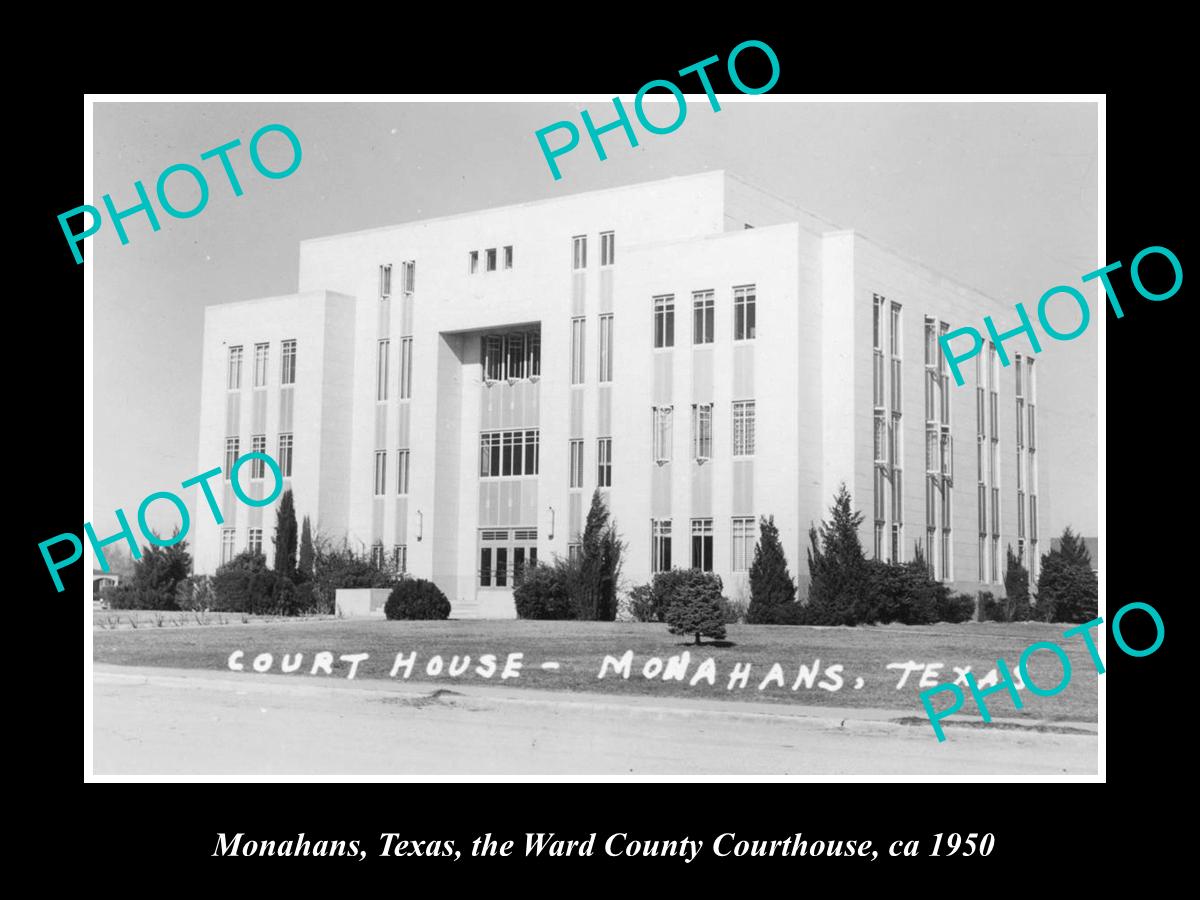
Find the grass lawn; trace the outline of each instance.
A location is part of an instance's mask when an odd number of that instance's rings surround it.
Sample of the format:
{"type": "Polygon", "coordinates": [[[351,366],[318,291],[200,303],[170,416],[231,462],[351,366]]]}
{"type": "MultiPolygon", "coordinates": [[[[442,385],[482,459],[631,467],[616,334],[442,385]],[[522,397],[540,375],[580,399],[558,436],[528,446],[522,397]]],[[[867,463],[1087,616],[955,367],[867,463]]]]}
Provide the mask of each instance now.
{"type": "MultiPolygon", "coordinates": [[[[418,654],[408,680],[439,683],[448,688],[463,683],[616,694],[747,700],[838,707],[875,707],[924,716],[919,684],[949,683],[960,677],[951,667],[967,667],[981,681],[1002,657],[1015,674],[1022,650],[1037,641],[1058,641],[1072,661],[1070,686],[1054,697],[1040,697],[1022,689],[1023,709],[1016,711],[1006,690],[989,695],[989,709],[994,716],[1089,722],[1097,721],[1097,673],[1081,638],[1062,639],[1063,625],[979,623],[956,625],[837,628],[730,625],[725,642],[697,647],[668,632],[664,624],[457,620],[430,622],[338,619],[242,624],[239,616],[230,616],[225,625],[98,630],[94,634],[94,660],[99,663],[226,670],[231,652],[243,650],[244,677],[256,677],[250,662],[261,653],[273,654],[269,672],[280,675],[283,654],[303,654],[295,678],[346,678],[351,665],[336,658],[344,654],[370,654],[357,668],[356,679],[389,679],[397,654],[418,654]],[[686,651],[689,655],[685,678],[665,680],[661,664],[686,651]],[[634,651],[628,679],[609,669],[598,678],[605,656],[620,657],[634,651]],[[332,675],[311,673],[316,652],[333,653],[332,675]],[[519,674],[504,680],[502,676],[509,653],[523,653],[519,674]],[[900,689],[903,672],[887,665],[911,662],[931,666],[913,671],[900,689]],[[744,687],[730,681],[736,665],[749,663],[749,676],[744,687]],[[693,678],[711,657],[715,684],[693,678]],[[801,665],[820,668],[810,682],[797,683],[801,665]],[[485,653],[495,655],[494,671],[489,674],[485,653]],[[544,662],[558,662],[558,669],[541,669],[544,662]]],[[[1043,650],[1030,659],[1029,676],[1043,689],[1057,686],[1063,672],[1055,655],[1043,650]]],[[[979,714],[966,687],[962,714],[979,714]]],[[[949,693],[934,698],[939,709],[949,702],[949,693]]],[[[403,668],[393,680],[404,681],[403,668]]]]}

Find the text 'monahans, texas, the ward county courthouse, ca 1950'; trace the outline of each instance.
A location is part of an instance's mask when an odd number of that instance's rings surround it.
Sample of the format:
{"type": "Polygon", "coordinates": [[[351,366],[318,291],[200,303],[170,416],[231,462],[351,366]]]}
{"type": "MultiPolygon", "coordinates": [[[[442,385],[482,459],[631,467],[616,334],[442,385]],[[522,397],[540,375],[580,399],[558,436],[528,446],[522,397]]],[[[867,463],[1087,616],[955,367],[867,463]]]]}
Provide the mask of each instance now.
{"type": "MultiPolygon", "coordinates": [[[[1039,551],[1036,368],[1024,337],[1008,339],[1009,367],[989,344],[961,388],[955,385],[938,350],[940,333],[989,313],[1006,328],[1013,309],[720,171],[302,241],[297,294],[209,306],[205,318],[199,463],[205,469],[257,449],[278,459],[300,516],[308,515],[319,532],[438,583],[458,616],[513,616],[513,574],[528,563],[576,551],[593,491],[599,487],[628,546],[622,575],[637,584],[665,568],[694,566],[718,572],[732,597],[746,584],[761,515],[773,516],[802,597],[806,595],[808,528],[821,520],[842,481],[864,514],[861,538],[869,556],[908,560],[920,544],[934,574],[959,589],[1000,591],[1007,545],[1035,566],[1039,551]]],[[[195,570],[206,573],[249,547],[273,556],[274,509],[239,504],[227,479],[217,494],[226,521],[196,523],[195,570]]],[[[248,494],[263,498],[275,485],[254,462],[239,471],[248,494]]]]}

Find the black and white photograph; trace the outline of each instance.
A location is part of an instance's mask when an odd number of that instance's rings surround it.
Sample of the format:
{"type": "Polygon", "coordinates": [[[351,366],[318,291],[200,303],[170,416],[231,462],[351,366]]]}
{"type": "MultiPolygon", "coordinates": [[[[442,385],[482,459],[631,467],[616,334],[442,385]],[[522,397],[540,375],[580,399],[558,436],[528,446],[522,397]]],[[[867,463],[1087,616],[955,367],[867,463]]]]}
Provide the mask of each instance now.
{"type": "MultiPolygon", "coordinates": [[[[777,95],[752,79],[706,91],[693,74],[635,96],[89,96],[84,205],[61,216],[64,254],[84,271],[89,399],[85,404],[87,520],[44,535],[44,592],[82,566],[87,593],[85,749],[90,780],[823,780],[1104,780],[1103,671],[1096,645],[1118,654],[1108,623],[1130,597],[1100,605],[1104,487],[1101,374],[1105,295],[1102,97],[899,97],[777,95]]],[[[1123,261],[1150,293],[1167,294],[1176,260],[1169,250],[1123,261]]],[[[1122,303],[1145,303],[1122,281],[1122,303]]]]}

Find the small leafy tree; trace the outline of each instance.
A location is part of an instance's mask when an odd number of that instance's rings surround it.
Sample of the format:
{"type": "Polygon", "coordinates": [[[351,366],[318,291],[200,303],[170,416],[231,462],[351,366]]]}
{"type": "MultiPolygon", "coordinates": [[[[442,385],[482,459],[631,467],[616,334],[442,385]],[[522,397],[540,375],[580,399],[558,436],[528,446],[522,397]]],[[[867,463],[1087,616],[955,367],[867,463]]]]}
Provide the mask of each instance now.
{"type": "Polygon", "coordinates": [[[237,555],[227,563],[218,568],[212,580],[214,597],[213,610],[263,614],[275,611],[278,576],[268,568],[265,557],[261,554],[247,550],[237,555]]]}
{"type": "Polygon", "coordinates": [[[315,554],[309,518],[306,514],[303,519],[299,549],[299,558],[296,579],[297,583],[309,582],[313,579],[315,554]]]}
{"type": "Polygon", "coordinates": [[[275,548],[274,570],[277,575],[294,580],[296,571],[297,533],[298,532],[292,491],[289,489],[284,492],[276,514],[276,526],[273,541],[275,548]]]}
{"type": "Polygon", "coordinates": [[[796,599],[796,586],[788,568],[786,559],[773,518],[769,516],[760,518],[760,532],[749,573],[750,589],[750,599],[746,614],[746,622],[752,624],[769,624],[780,620],[783,606],[794,604],[796,599]]]}
{"type": "Polygon", "coordinates": [[[666,620],[669,630],[673,634],[695,636],[695,644],[700,645],[702,636],[718,639],[725,638],[725,619],[719,580],[714,578],[697,578],[690,581],[681,591],[667,611],[666,620]]]}
{"type": "Polygon", "coordinates": [[[520,619],[553,620],[575,619],[576,609],[570,598],[567,574],[568,568],[560,562],[554,565],[542,563],[525,566],[515,579],[513,595],[517,614],[520,619]]]}

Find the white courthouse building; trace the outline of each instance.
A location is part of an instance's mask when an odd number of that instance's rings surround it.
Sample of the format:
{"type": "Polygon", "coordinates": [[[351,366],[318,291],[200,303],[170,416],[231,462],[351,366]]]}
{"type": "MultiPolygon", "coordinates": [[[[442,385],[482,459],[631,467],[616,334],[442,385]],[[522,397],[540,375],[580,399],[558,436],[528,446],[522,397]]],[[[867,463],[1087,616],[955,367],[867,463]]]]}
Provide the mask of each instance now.
{"type": "MultiPolygon", "coordinates": [[[[278,459],[300,517],[310,515],[314,529],[438,583],[457,616],[511,617],[513,572],[532,561],[574,552],[594,489],[603,491],[627,549],[622,577],[636,585],[663,568],[697,566],[720,574],[731,597],[745,586],[761,515],[773,515],[802,597],[807,593],[807,529],[822,518],[843,481],[864,516],[861,538],[868,555],[908,561],[919,543],[935,575],[960,590],[1001,592],[1006,545],[1034,564],[1039,555],[1036,372],[1026,336],[1005,341],[1013,365],[1003,368],[992,345],[964,367],[965,384],[957,387],[936,345],[937,334],[993,316],[1000,332],[1019,325],[1014,310],[850,231],[841,230],[725,172],[694,175],[304,241],[299,248],[299,293],[206,308],[199,460],[201,472],[257,449],[278,459]]],[[[271,557],[275,507],[251,508],[213,480],[225,522],[195,516],[195,571],[207,572],[251,546],[271,557]]],[[[238,473],[247,493],[261,498],[273,485],[252,463],[238,473]]]]}

